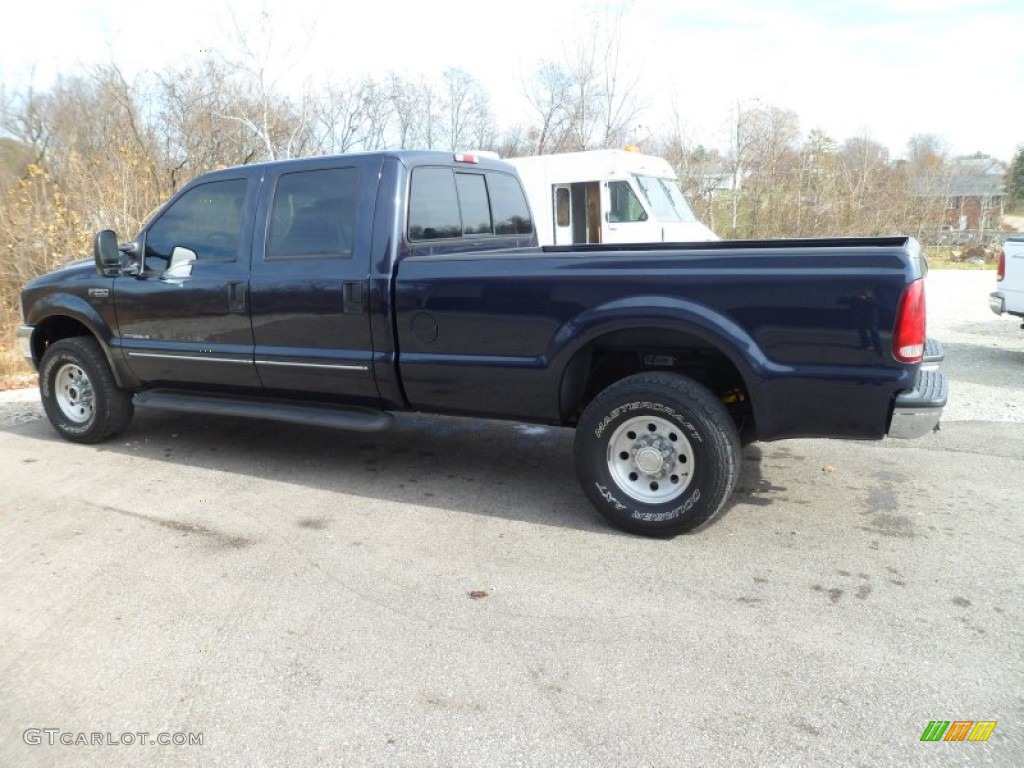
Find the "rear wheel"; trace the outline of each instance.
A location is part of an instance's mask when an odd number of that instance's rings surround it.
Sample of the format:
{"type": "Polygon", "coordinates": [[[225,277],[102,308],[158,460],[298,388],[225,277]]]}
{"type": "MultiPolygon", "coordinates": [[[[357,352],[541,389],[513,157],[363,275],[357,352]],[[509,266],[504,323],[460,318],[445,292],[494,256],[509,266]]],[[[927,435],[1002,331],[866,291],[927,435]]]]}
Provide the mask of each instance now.
{"type": "Polygon", "coordinates": [[[48,347],[40,365],[40,389],[44,409],[51,423],[61,436],[71,441],[85,443],[98,443],[124,430],[129,424],[133,414],[132,395],[118,388],[102,350],[94,339],[87,337],[73,337],[58,341],[48,347]]]}
{"type": "Polygon", "coordinates": [[[720,401],[703,386],[679,374],[657,372],[637,374],[619,381],[600,393],[586,408],[577,427],[575,442],[576,471],[583,489],[598,511],[613,525],[632,532],[654,536],[670,536],[694,529],[719,514],[736,483],[740,464],[740,441],[733,421],[720,401]]]}

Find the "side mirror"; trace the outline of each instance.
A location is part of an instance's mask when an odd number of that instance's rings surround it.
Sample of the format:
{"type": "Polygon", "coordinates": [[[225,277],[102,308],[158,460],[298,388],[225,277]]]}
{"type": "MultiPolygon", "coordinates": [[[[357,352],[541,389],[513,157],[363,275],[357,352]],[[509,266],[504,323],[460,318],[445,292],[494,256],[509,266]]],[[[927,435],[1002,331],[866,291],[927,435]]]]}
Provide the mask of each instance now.
{"type": "Polygon", "coordinates": [[[116,233],[112,230],[101,230],[94,235],[94,258],[97,270],[101,275],[114,277],[120,273],[121,259],[116,233]]]}
{"type": "Polygon", "coordinates": [[[197,254],[193,251],[184,247],[176,246],[172,251],[168,268],[161,276],[161,279],[168,279],[173,280],[180,279],[191,276],[192,267],[197,259],[197,254]]]}

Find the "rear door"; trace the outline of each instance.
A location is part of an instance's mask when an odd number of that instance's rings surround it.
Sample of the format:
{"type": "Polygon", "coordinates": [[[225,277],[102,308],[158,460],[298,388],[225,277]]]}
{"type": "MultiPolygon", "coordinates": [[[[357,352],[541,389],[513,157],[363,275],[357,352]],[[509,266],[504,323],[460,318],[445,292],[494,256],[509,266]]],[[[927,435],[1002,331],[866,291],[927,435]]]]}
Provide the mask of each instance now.
{"type": "Polygon", "coordinates": [[[553,193],[554,221],[554,245],[569,245],[573,244],[572,188],[570,184],[555,184],[552,189],[553,193]]]}
{"type": "Polygon", "coordinates": [[[369,316],[369,251],[380,158],[351,156],[315,159],[268,168],[263,181],[258,208],[251,277],[251,310],[256,369],[265,389],[355,400],[376,401],[379,396],[372,369],[373,354],[369,316]]]}

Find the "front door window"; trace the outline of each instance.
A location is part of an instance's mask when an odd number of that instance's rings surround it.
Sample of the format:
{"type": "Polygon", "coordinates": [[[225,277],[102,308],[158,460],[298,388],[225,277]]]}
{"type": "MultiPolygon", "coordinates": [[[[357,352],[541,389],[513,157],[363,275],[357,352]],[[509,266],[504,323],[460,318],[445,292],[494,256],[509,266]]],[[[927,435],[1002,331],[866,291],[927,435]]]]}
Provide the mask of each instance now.
{"type": "Polygon", "coordinates": [[[244,178],[211,182],[192,188],[171,205],[148,230],[145,243],[144,270],[149,273],[161,273],[170,268],[175,248],[194,253],[196,261],[233,261],[237,258],[240,236],[243,207],[248,182],[244,178]]]}

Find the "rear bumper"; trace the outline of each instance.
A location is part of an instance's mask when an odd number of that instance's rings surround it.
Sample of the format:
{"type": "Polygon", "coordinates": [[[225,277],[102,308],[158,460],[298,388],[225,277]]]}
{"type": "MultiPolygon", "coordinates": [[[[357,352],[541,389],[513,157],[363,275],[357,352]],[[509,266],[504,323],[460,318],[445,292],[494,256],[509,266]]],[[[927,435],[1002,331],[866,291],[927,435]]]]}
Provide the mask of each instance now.
{"type": "Polygon", "coordinates": [[[1007,314],[1013,316],[1024,318],[1024,308],[1020,292],[1012,292],[1010,307],[1007,306],[1007,295],[1002,292],[992,292],[989,297],[989,305],[991,310],[998,315],[1007,314]]]}
{"type": "Polygon", "coordinates": [[[992,312],[998,315],[1005,314],[1005,298],[1003,294],[999,292],[992,292],[989,297],[989,306],[992,312]]]}
{"type": "Polygon", "coordinates": [[[921,370],[937,370],[940,364],[944,359],[944,352],[941,344],[937,339],[928,338],[925,343],[924,352],[921,366],[921,370]]]}
{"type": "Polygon", "coordinates": [[[888,437],[900,439],[912,439],[921,437],[937,429],[948,397],[948,380],[945,374],[935,370],[923,370],[919,371],[914,389],[903,392],[896,397],[893,414],[888,433],[888,437]]]}

